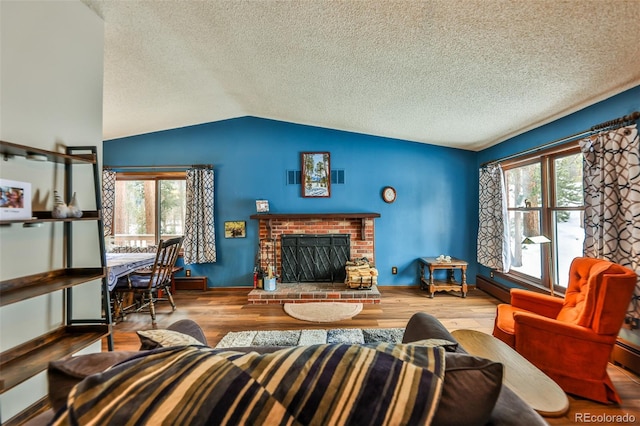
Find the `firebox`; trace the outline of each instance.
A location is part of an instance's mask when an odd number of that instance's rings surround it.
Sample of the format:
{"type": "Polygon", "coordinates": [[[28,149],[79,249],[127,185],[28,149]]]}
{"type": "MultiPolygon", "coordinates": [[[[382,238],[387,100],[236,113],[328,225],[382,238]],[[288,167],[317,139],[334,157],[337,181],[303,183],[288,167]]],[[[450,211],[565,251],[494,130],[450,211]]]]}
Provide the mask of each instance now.
{"type": "Polygon", "coordinates": [[[282,234],[281,239],[281,256],[282,262],[281,279],[282,283],[305,282],[340,282],[345,280],[345,264],[350,258],[350,234],[324,234],[320,235],[310,234],[282,234]]]}

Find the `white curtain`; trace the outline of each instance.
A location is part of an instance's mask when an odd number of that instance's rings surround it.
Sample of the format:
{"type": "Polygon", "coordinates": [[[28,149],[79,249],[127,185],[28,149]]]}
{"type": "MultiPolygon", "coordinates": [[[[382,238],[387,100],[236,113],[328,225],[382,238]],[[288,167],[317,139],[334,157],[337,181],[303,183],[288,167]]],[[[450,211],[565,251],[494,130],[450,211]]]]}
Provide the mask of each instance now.
{"type": "Polygon", "coordinates": [[[477,261],[485,266],[504,272],[508,272],[511,265],[509,228],[506,193],[503,171],[499,164],[492,164],[480,169],[479,174],[479,226],[477,242],[477,261]]]}
{"type": "Polygon", "coordinates": [[[107,237],[113,235],[114,206],[115,202],[115,194],[116,172],[104,169],[102,172],[102,203],[104,232],[104,236],[107,237]]]}
{"type": "Polygon", "coordinates": [[[184,264],[216,262],[216,254],[214,220],[214,171],[209,168],[193,168],[186,171],[186,206],[184,252],[184,264]]]}
{"type": "MultiPolygon", "coordinates": [[[[580,144],[583,154],[585,205],[584,224],[585,228],[584,255],[588,257],[601,258],[623,265],[640,274],[640,149],[637,126],[634,124],[582,140],[580,144]]],[[[640,295],[640,277],[635,292],[640,295]]]]}

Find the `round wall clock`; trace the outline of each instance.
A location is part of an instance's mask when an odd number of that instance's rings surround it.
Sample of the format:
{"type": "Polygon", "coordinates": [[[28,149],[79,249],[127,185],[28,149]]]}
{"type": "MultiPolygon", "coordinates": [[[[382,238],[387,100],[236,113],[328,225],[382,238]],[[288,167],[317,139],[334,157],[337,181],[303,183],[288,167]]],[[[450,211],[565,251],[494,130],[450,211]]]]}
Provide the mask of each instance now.
{"type": "Polygon", "coordinates": [[[396,191],[392,186],[387,186],[383,188],[382,193],[382,197],[384,201],[388,203],[392,203],[395,201],[397,196],[396,191]]]}

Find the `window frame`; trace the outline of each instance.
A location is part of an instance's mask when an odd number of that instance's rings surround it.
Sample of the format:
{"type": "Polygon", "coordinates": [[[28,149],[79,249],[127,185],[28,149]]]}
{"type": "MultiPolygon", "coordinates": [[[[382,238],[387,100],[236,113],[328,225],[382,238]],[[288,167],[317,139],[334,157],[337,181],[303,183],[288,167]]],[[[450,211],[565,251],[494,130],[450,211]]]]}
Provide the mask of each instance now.
{"type": "Polygon", "coordinates": [[[510,211],[523,212],[538,212],[540,219],[540,234],[548,237],[552,243],[541,245],[541,279],[513,270],[500,274],[504,278],[529,288],[549,292],[549,288],[543,284],[553,279],[554,292],[564,294],[567,289],[559,285],[556,281],[558,267],[557,238],[554,223],[555,213],[565,211],[575,211],[584,212],[585,208],[584,203],[580,206],[560,207],[556,205],[556,188],[555,159],[582,153],[577,140],[535,152],[531,154],[521,156],[501,162],[501,166],[504,172],[506,184],[506,171],[533,164],[540,163],[541,206],[531,207],[507,207],[508,215],[510,211]],[[548,259],[551,259],[551,265],[548,265],[548,259]]]}
{"type": "MultiPolygon", "coordinates": [[[[165,171],[163,172],[141,171],[135,172],[116,172],[116,181],[137,181],[146,180],[155,182],[154,201],[155,210],[154,213],[155,223],[154,230],[155,244],[159,244],[161,227],[160,208],[160,185],[158,185],[158,181],[169,180],[186,180],[186,171],[165,171]]],[[[116,206],[114,210],[114,224],[115,224],[118,211],[118,206],[116,206]]],[[[112,233],[111,237],[115,237],[115,225],[112,229],[112,233]]]]}

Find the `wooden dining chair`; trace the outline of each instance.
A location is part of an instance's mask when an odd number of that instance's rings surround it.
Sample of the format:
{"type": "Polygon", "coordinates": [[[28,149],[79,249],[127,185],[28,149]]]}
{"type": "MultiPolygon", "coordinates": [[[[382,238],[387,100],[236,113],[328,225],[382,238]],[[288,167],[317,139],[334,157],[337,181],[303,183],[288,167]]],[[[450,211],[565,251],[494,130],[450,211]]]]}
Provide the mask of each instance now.
{"type": "Polygon", "coordinates": [[[171,292],[171,281],[173,272],[184,237],[177,237],[167,240],[161,240],[158,245],[154,264],[150,267],[137,270],[126,276],[118,279],[115,288],[115,299],[120,319],[130,312],[140,312],[148,307],[153,323],[155,323],[156,316],[155,311],[155,302],[167,299],[174,311],[176,307],[171,292]],[[128,300],[132,300],[129,305],[125,306],[128,300]],[[132,294],[134,297],[126,297],[132,294]]]}

